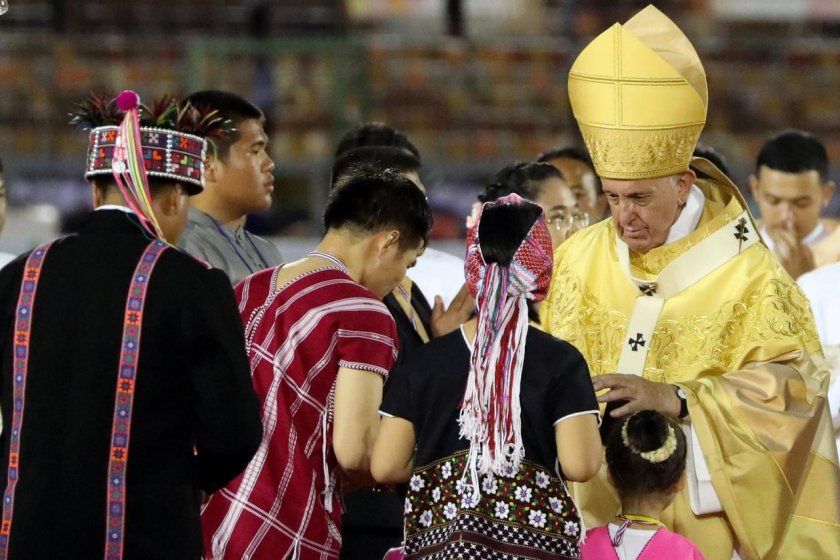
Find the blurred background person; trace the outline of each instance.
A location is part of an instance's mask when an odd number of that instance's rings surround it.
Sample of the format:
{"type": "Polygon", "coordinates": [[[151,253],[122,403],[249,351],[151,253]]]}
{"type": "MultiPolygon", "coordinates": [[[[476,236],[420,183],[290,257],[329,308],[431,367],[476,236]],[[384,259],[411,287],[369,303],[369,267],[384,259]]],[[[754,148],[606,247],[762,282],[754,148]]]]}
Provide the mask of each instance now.
{"type": "MultiPolygon", "coordinates": [[[[415,284],[422,292],[427,304],[431,302],[442,311],[451,304],[458,294],[467,292],[463,289],[463,259],[432,248],[428,246],[417,264],[404,281],[403,289],[410,291],[410,284],[415,284]],[[440,304],[436,301],[440,297],[440,304]]],[[[405,166],[405,174],[426,194],[426,188],[420,178],[421,156],[417,148],[406,135],[390,125],[380,122],[361,123],[344,134],[339,142],[335,152],[336,163],[341,161],[350,152],[362,148],[391,147],[405,150],[416,159],[416,166],[405,166]]],[[[338,179],[334,162],[332,178],[333,186],[338,179]]]]}
{"type": "Polygon", "coordinates": [[[213,90],[194,92],[184,101],[216,112],[214,116],[230,123],[231,132],[210,138],[211,146],[205,164],[205,190],[191,200],[188,225],[178,243],[180,248],[226,272],[233,284],[250,274],[279,264],[282,260],[276,245],[247,231],[244,224],[248,214],[264,210],[271,206],[275,165],[268,153],[269,139],[264,130],[264,116],[261,110],[235,93],[213,90]]]}
{"type": "Polygon", "coordinates": [[[768,246],[780,260],[787,271],[794,279],[816,267],[811,247],[817,243],[826,239],[837,227],[837,220],[820,218],[821,211],[827,207],[835,189],[835,183],[829,179],[829,162],[825,146],[812,134],[797,130],[788,130],[768,139],[761,148],[757,157],[754,174],[749,177],[750,188],[759,208],[761,233],[768,246]]]}
{"type": "Polygon", "coordinates": [[[589,224],[590,215],[582,210],[572,190],[562,174],[556,167],[548,163],[532,162],[521,162],[508,165],[498,172],[492,180],[478,196],[480,203],[486,203],[511,194],[516,194],[539,205],[544,210],[552,241],[553,248],[557,247],[571,235],[589,224]]]}
{"type": "MultiPolygon", "coordinates": [[[[7,201],[5,175],[4,173],[2,159],[0,159],[0,234],[5,226],[7,206],[7,201]]],[[[15,258],[15,255],[5,252],[0,251],[0,268],[15,258]]]]}
{"type": "Polygon", "coordinates": [[[725,158],[721,153],[711,146],[699,145],[695,147],[693,154],[696,157],[702,157],[710,162],[727,177],[731,177],[731,172],[725,158]]]}
{"type": "Polygon", "coordinates": [[[823,352],[830,370],[831,377],[828,392],[828,402],[833,424],[838,452],[840,456],[840,289],[840,263],[835,263],[818,268],[799,277],[797,281],[808,299],[813,313],[823,352]]]}
{"type": "Polygon", "coordinates": [[[590,223],[596,223],[609,216],[609,207],[599,179],[593,167],[591,158],[585,149],[574,146],[550,150],[538,156],[537,161],[548,163],[556,167],[562,174],[579,205],[581,210],[589,215],[590,223]]]}

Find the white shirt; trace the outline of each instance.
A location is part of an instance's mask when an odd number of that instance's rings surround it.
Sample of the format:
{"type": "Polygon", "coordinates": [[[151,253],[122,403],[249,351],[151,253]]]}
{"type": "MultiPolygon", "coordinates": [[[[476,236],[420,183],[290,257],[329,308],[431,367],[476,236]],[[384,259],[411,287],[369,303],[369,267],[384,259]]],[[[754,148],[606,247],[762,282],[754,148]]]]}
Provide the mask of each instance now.
{"type": "Polygon", "coordinates": [[[116,210],[128,213],[134,214],[133,210],[126,206],[113,204],[106,204],[98,206],[93,211],[108,210],[116,210]]]}
{"type": "MultiPolygon", "coordinates": [[[[656,534],[656,530],[650,530],[636,529],[631,527],[627,528],[623,534],[622,541],[615,549],[616,554],[619,560],[634,560],[639,556],[653,536],[656,534]]],[[[610,539],[613,540],[620,526],[611,522],[608,527],[610,539]]]]}
{"type": "Polygon", "coordinates": [[[840,456],[840,291],[838,287],[840,283],[840,262],[819,268],[800,276],[797,281],[810,302],[820,340],[823,346],[823,353],[830,371],[830,382],[828,390],[828,403],[835,432],[835,438],[837,449],[840,456]]]}
{"type": "Polygon", "coordinates": [[[409,278],[417,285],[432,307],[434,306],[434,295],[441,295],[447,308],[465,282],[464,263],[463,259],[429,247],[417,261],[416,265],[408,271],[409,278]]]}
{"type": "Polygon", "coordinates": [[[0,268],[4,267],[7,264],[16,258],[18,256],[13,254],[5,252],[0,252],[0,268]]]}
{"type": "Polygon", "coordinates": [[[799,277],[797,281],[810,302],[821,342],[825,345],[835,345],[840,344],[840,289],[840,262],[815,269],[799,277]]]}

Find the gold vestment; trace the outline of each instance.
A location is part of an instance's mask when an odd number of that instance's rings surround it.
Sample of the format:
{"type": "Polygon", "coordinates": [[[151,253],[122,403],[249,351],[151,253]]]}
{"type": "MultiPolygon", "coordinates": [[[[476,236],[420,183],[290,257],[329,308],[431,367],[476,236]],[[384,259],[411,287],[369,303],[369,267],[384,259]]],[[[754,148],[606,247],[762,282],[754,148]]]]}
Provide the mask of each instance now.
{"type": "MultiPolygon", "coordinates": [[[[840,473],[825,396],[829,379],[822,364],[821,350],[807,299],[763,243],[755,243],[683,291],[664,301],[644,363],[643,377],[656,382],[677,383],[686,390],[691,424],[699,439],[724,513],[695,516],[684,489],[662,519],[669,527],[695,542],[708,560],[729,560],[734,545],[743,559],[840,559],[840,473]]],[[[585,356],[593,376],[615,372],[624,345],[629,342],[628,324],[638,297],[643,297],[620,266],[613,220],[606,220],[573,235],[555,251],[555,267],[550,292],[541,309],[543,328],[575,345],[585,356]]],[[[712,179],[696,181],[706,198],[703,214],[695,231],[679,241],[639,254],[629,252],[632,276],[653,282],[665,266],[741,214],[746,208],[735,186],[706,161],[693,162],[712,179]]],[[[576,497],[589,527],[608,523],[619,508],[603,467],[596,479],[575,486],[576,497]]]]}

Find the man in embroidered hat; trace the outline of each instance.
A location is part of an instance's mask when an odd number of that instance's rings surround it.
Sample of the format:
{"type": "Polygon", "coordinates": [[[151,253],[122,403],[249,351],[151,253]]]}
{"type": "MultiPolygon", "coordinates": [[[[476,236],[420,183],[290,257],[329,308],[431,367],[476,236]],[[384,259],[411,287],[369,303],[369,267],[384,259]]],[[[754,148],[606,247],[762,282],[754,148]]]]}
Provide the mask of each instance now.
{"type": "MultiPolygon", "coordinates": [[[[683,419],[689,438],[688,490],[681,491],[662,519],[669,527],[697,542],[706,558],[840,558],[840,475],[825,403],[828,373],[815,365],[823,360],[807,300],[763,243],[737,187],[708,161],[691,157],[705,120],[707,101],[705,75],[697,53],[675,24],[651,5],[623,25],[616,24],[592,41],[580,54],[569,73],[569,91],[572,107],[612,211],[612,218],[579,232],[557,249],[551,291],[541,310],[544,328],[577,346],[586,357],[602,402],[626,401],[611,413],[620,417],[645,408],[683,419]],[[698,179],[690,164],[708,178],[698,179]]],[[[588,524],[601,525],[614,516],[618,502],[603,473],[576,490],[588,524]]]]}
{"type": "Polygon", "coordinates": [[[78,234],[41,245],[3,269],[0,278],[0,406],[5,421],[2,454],[3,509],[0,530],[0,558],[199,559],[201,554],[199,507],[201,491],[211,493],[239,474],[256,450],[261,436],[258,402],[250,381],[242,328],[230,284],[222,272],[213,270],[171,246],[186,222],[187,195],[201,191],[205,137],[219,128],[219,119],[165,99],[148,110],[131,91],[115,99],[93,95],[80,108],[73,121],[91,130],[85,177],[91,181],[95,209],[78,234]]]}

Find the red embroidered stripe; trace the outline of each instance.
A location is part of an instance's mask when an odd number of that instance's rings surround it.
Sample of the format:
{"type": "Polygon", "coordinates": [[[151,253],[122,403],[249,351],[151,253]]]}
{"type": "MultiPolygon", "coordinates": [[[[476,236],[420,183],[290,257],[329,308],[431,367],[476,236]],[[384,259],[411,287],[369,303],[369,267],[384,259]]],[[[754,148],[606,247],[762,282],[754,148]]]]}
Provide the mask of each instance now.
{"type": "Polygon", "coordinates": [[[125,312],[112,429],[108,473],[105,558],[109,560],[120,560],[123,554],[126,493],[125,484],[128,458],[132,411],[139,355],[143,313],[149,280],[153,269],[159,258],[168,245],[162,241],[156,240],[149,244],[136,267],[129,290],[125,312]]]}
{"type": "Polygon", "coordinates": [[[0,527],[0,559],[6,560],[8,553],[9,538],[12,524],[15,492],[20,470],[19,457],[21,433],[23,418],[30,338],[36,291],[45,256],[53,242],[53,240],[34,249],[26,261],[15,317],[14,361],[13,366],[13,386],[14,390],[12,420],[10,428],[10,445],[7,481],[3,499],[2,523],[0,527]]]}

